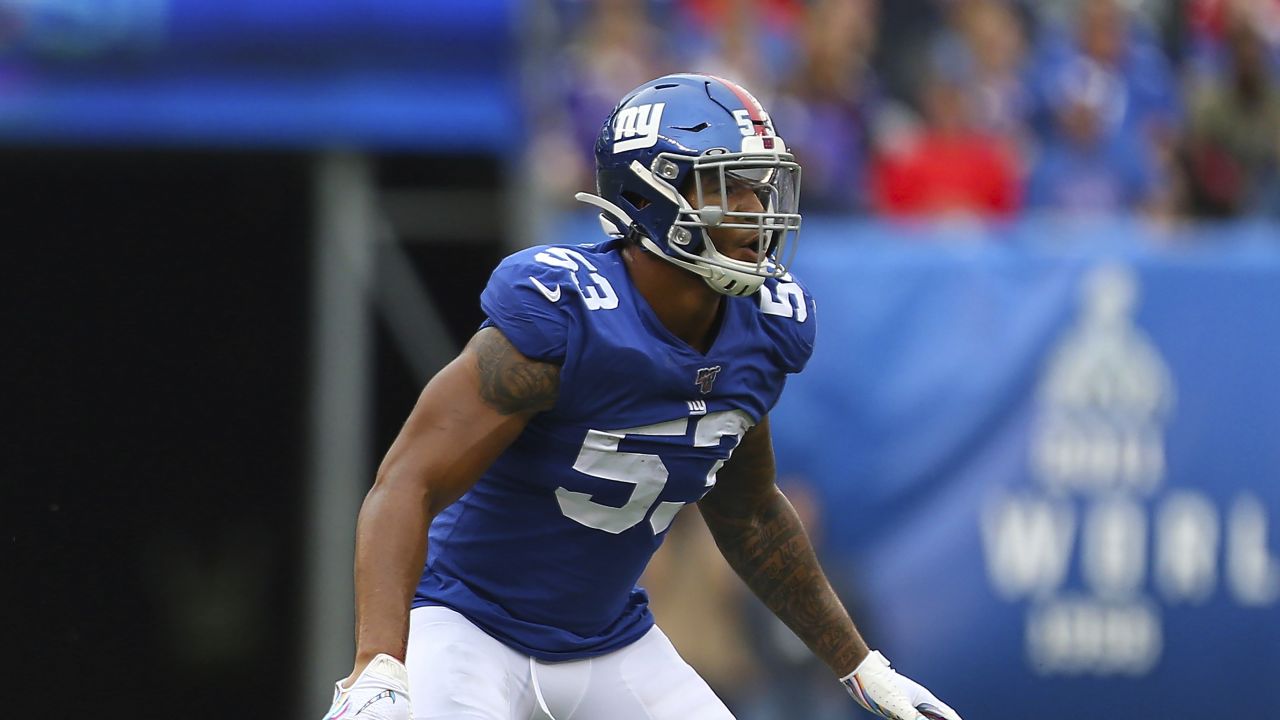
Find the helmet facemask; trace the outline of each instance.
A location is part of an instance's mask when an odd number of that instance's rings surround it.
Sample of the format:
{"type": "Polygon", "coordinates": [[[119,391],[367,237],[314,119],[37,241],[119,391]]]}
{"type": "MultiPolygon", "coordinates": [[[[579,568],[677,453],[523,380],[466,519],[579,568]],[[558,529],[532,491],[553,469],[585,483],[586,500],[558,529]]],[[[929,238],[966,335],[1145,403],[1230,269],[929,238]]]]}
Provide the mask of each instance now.
{"type": "Polygon", "coordinates": [[[789,153],[730,152],[714,149],[698,157],[668,153],[660,154],[652,163],[653,173],[642,173],[650,184],[662,183],[661,193],[677,205],[676,218],[667,235],[668,246],[681,258],[699,268],[698,272],[716,292],[735,296],[753,294],[767,277],[779,278],[785,275],[796,250],[801,217],[798,211],[800,168],[789,153]],[[721,252],[712,241],[709,231],[714,228],[755,231],[755,261],[738,260],[721,252]],[[748,188],[759,199],[760,211],[743,211],[728,207],[734,194],[748,188]],[[683,194],[668,181],[680,175],[678,163],[689,165],[683,194]]]}

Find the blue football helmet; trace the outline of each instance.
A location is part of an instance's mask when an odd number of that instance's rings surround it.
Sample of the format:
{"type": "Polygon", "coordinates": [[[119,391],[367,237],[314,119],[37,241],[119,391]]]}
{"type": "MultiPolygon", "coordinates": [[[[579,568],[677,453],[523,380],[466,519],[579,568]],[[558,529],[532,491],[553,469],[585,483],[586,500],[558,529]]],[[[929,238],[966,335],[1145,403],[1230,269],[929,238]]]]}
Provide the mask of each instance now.
{"type": "Polygon", "coordinates": [[[601,222],[609,234],[634,237],[646,250],[702,277],[712,289],[725,295],[740,296],[755,293],[767,277],[783,277],[794,253],[801,217],[798,211],[800,169],[758,101],[739,85],[717,77],[698,74],[675,74],[657,78],[628,93],[607,118],[595,145],[597,194],[580,193],[575,197],[602,209],[601,222]],[[712,227],[755,230],[756,234],[755,262],[734,259],[718,251],[707,232],[712,227]],[[742,188],[744,184],[757,196],[761,210],[748,212],[720,206],[723,189],[742,188]]]}

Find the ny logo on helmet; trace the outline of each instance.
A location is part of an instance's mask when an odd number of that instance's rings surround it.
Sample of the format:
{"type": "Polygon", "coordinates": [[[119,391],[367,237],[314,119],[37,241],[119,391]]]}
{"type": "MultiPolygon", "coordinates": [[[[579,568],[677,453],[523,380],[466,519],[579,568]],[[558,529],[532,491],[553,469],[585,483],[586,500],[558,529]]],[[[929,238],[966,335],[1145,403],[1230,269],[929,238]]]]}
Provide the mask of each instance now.
{"type": "Polygon", "coordinates": [[[614,136],[615,144],[613,150],[614,154],[654,146],[658,139],[661,117],[665,108],[665,103],[654,103],[625,108],[617,113],[614,123],[614,136]]]}
{"type": "Polygon", "coordinates": [[[705,395],[710,393],[714,382],[722,367],[717,365],[712,367],[699,369],[696,376],[695,383],[699,388],[701,393],[705,395]]]}

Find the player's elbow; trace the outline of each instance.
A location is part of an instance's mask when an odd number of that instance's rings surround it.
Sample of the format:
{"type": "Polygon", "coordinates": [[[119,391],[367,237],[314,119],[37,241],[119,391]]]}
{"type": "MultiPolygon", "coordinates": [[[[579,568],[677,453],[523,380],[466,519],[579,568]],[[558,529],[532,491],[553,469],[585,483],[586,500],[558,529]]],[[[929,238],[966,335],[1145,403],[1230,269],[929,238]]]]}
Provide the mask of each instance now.
{"type": "Polygon", "coordinates": [[[384,494],[404,498],[410,497],[421,498],[424,503],[429,501],[430,491],[423,472],[405,459],[388,458],[382,462],[377,471],[369,494],[384,494]]]}
{"type": "Polygon", "coordinates": [[[428,485],[420,482],[414,482],[411,478],[396,472],[384,472],[380,470],[364,499],[361,510],[361,523],[374,518],[374,524],[378,526],[387,526],[390,517],[405,518],[417,518],[412,521],[415,527],[422,522],[424,529],[429,526],[440,510],[428,485]]]}
{"type": "Polygon", "coordinates": [[[435,467],[428,463],[412,462],[410,458],[386,459],[379,468],[370,494],[377,492],[397,498],[397,502],[408,502],[420,504],[427,512],[430,520],[461,495],[449,489],[457,484],[448,480],[448,472],[446,468],[435,467]]]}

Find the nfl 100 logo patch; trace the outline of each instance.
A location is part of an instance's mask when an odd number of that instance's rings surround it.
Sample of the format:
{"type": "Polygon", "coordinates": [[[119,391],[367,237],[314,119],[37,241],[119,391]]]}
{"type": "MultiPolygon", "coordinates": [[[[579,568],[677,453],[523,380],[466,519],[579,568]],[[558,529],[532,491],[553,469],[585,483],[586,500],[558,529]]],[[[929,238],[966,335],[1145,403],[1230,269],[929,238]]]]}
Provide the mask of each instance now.
{"type": "Polygon", "coordinates": [[[702,368],[697,371],[695,382],[702,394],[709,394],[718,374],[721,370],[721,366],[718,365],[706,368],[702,368]]]}

